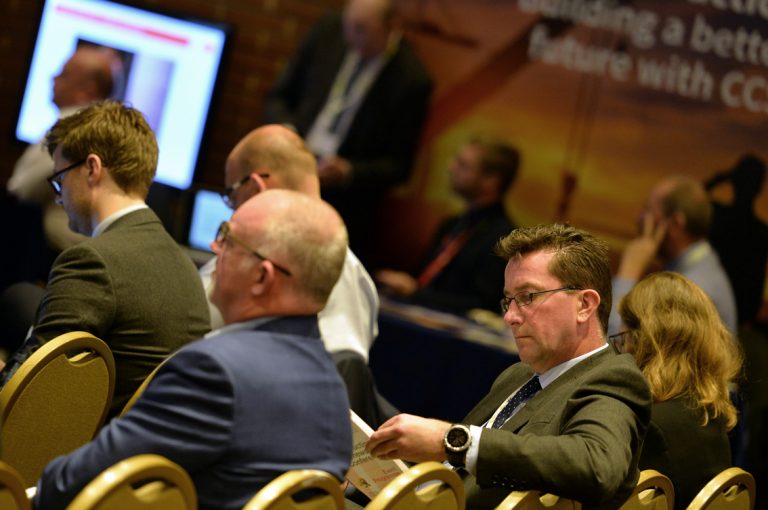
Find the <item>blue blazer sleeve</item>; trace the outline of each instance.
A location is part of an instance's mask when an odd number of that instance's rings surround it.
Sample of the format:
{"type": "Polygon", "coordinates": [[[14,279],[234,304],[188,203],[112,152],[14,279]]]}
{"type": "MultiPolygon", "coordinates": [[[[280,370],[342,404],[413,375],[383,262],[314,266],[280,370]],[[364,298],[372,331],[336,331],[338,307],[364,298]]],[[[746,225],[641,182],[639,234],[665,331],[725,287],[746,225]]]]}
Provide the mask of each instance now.
{"type": "Polygon", "coordinates": [[[85,485],[107,468],[126,458],[139,454],[154,453],[165,456],[191,473],[215,461],[225,450],[229,442],[233,419],[233,388],[227,375],[219,363],[210,356],[192,349],[186,349],[176,354],[160,369],[143,395],[125,417],[114,420],[102,430],[94,440],[68,455],[57,458],[46,467],[38,484],[38,494],[35,500],[35,509],[63,509],[82,489],[85,485]]]}

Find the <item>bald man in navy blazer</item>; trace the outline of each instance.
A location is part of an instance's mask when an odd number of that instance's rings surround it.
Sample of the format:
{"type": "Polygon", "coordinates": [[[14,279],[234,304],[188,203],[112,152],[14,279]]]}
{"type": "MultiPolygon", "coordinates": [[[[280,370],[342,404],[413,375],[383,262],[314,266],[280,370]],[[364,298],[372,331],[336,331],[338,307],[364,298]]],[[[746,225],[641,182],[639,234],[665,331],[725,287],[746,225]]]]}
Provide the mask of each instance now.
{"type": "Polygon", "coordinates": [[[264,484],[291,469],[322,469],[343,480],[351,459],[352,442],[348,400],[344,385],[320,338],[317,317],[340,274],[346,254],[346,231],[340,217],[327,203],[292,191],[270,190],[257,195],[238,208],[229,222],[223,223],[212,246],[218,257],[211,298],[222,313],[226,326],[183,348],[162,365],[130,412],[103,428],[94,440],[69,455],[53,460],[43,471],[34,505],[42,509],[62,509],[93,478],[115,463],[137,454],[152,453],[163,455],[184,468],[195,482],[200,510],[239,510],[264,484]]]}

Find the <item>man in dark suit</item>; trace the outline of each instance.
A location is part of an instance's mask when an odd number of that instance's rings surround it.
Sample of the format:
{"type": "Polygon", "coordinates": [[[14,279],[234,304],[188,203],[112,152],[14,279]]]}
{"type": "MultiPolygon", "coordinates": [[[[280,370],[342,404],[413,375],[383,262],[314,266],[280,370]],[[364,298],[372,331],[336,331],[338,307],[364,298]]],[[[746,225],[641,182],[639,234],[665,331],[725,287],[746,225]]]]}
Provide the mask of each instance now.
{"type": "Polygon", "coordinates": [[[162,366],[129,413],[105,426],[93,442],[49,464],[43,472],[35,501],[37,508],[63,509],[84,485],[106,468],[130,456],[146,453],[161,454],[183,467],[195,483],[200,509],[239,510],[263,485],[290,469],[322,469],[342,480],[350,464],[352,444],[350,419],[345,387],[320,338],[317,317],[340,274],[346,254],[347,235],[339,215],[324,202],[293,191],[269,190],[255,196],[236,210],[230,221],[222,224],[212,247],[218,256],[212,298],[228,325],[181,349],[162,366]]]}
{"type": "Polygon", "coordinates": [[[452,189],[468,203],[466,213],[448,219],[438,229],[416,276],[401,271],[381,270],[375,275],[383,291],[416,304],[460,314],[476,308],[498,311],[498,300],[503,290],[503,282],[499,275],[504,271],[505,261],[492,252],[500,238],[515,228],[506,213],[503,201],[517,174],[519,163],[519,155],[516,149],[505,143],[497,140],[476,137],[463,144],[449,167],[452,189]]]}
{"type": "Polygon", "coordinates": [[[158,150],[154,135],[140,112],[116,102],[107,101],[90,106],[57,122],[46,136],[46,146],[53,157],[54,169],[49,181],[68,216],[70,228],[91,238],[62,252],[55,261],[39,305],[31,335],[12,357],[0,376],[4,383],[39,345],[61,334],[76,330],[88,331],[107,342],[115,357],[117,373],[111,415],[117,414],[143,380],[163,359],[183,345],[201,336],[210,329],[207,305],[203,288],[193,263],[164,229],[160,221],[144,202],[156,169],[158,150]]]}
{"type": "Polygon", "coordinates": [[[305,39],[268,95],[264,108],[266,122],[290,124],[304,137],[310,148],[318,157],[318,168],[323,197],[339,210],[349,229],[352,249],[365,260],[363,243],[370,234],[377,202],[383,191],[407,178],[428,108],[432,82],[424,67],[398,29],[394,12],[389,0],[349,0],[343,14],[330,15],[320,20],[305,39]]]}
{"type": "MultiPolygon", "coordinates": [[[[488,395],[468,414],[462,425],[401,414],[384,423],[371,437],[368,447],[374,455],[386,458],[400,458],[412,461],[446,460],[466,473],[467,505],[468,509],[492,509],[512,490],[537,489],[580,501],[587,508],[619,508],[639,480],[638,458],[650,415],[650,389],[630,355],[616,355],[605,341],[604,333],[611,307],[611,276],[606,245],[587,233],[568,226],[553,225],[515,230],[499,243],[498,253],[507,259],[502,307],[505,320],[513,330],[522,363],[514,364],[498,377],[488,395]]],[[[482,367],[467,367],[468,373],[482,367]]]]}

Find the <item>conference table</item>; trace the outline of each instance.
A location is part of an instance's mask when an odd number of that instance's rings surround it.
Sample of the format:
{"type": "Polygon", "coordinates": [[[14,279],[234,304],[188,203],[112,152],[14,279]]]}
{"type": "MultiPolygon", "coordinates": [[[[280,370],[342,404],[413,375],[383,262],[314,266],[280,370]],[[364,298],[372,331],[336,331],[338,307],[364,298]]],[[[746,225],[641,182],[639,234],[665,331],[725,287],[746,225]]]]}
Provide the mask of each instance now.
{"type": "Polygon", "coordinates": [[[482,310],[469,313],[475,320],[395,301],[382,297],[379,318],[379,334],[370,352],[369,364],[380,393],[401,411],[454,422],[461,420],[472,407],[487,393],[496,377],[506,368],[519,360],[511,330],[494,314],[482,310]]]}

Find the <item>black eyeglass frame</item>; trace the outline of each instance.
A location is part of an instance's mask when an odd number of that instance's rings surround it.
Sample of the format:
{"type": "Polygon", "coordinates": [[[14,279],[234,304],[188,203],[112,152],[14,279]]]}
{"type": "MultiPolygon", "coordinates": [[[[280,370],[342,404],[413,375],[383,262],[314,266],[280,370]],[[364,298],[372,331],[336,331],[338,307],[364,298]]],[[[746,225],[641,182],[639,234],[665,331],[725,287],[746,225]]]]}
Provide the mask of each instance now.
{"type": "Polygon", "coordinates": [[[524,307],[532,304],[534,297],[541,294],[565,291],[573,291],[584,290],[577,287],[569,286],[561,287],[561,288],[532,292],[525,291],[519,292],[510,297],[506,297],[501,298],[500,303],[502,314],[505,314],[508,310],[511,303],[515,302],[518,308],[524,307]],[[521,300],[520,296],[525,296],[525,298],[521,300]]]}
{"type": "Polygon", "coordinates": [[[223,221],[218,228],[215,240],[217,244],[221,245],[228,239],[230,239],[242,247],[251,254],[264,261],[268,261],[278,270],[288,276],[292,276],[291,272],[271,259],[266,257],[257,251],[250,247],[243,241],[232,234],[228,221],[223,221]]]}
{"type": "MultiPolygon", "coordinates": [[[[225,189],[224,191],[220,193],[222,199],[227,206],[234,209],[234,200],[232,196],[239,188],[250,180],[252,174],[248,174],[240,180],[225,189]]],[[[260,177],[265,179],[270,177],[270,173],[258,173],[260,177]]]]}
{"type": "Polygon", "coordinates": [[[54,170],[53,174],[46,179],[57,195],[61,195],[62,191],[62,183],[63,175],[68,172],[86,163],[88,158],[86,158],[72,164],[58,171],[54,170]]]}
{"type": "Polygon", "coordinates": [[[627,337],[631,335],[631,330],[625,330],[618,333],[608,336],[608,342],[612,347],[617,354],[621,354],[627,352],[625,349],[627,345],[627,337]]]}

